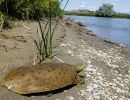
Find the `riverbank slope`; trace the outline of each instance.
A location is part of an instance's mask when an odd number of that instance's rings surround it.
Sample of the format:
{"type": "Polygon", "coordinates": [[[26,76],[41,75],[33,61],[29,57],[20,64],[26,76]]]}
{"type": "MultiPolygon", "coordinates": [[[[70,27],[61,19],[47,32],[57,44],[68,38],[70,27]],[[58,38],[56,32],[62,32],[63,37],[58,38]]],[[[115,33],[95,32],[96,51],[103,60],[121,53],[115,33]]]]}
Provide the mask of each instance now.
{"type": "MultiPolygon", "coordinates": [[[[58,27],[54,35],[53,50],[53,54],[63,62],[71,64],[83,63],[86,67],[82,73],[85,77],[86,83],[80,86],[75,86],[71,88],[66,91],[60,92],[55,94],[50,97],[46,97],[43,92],[41,95],[28,97],[15,94],[11,92],[4,88],[0,87],[0,97],[3,100],[59,100],[99,100],[103,99],[108,100],[112,99],[113,100],[121,98],[125,100],[129,99],[130,97],[130,48],[125,46],[121,46],[96,36],[90,31],[83,26],[80,22],[75,22],[69,19],[70,20],[65,20],[59,23],[58,27]]],[[[33,40],[38,39],[37,32],[38,26],[37,22],[31,22],[19,22],[19,27],[16,27],[10,30],[5,30],[0,33],[0,75],[0,79],[2,82],[2,76],[7,72],[3,72],[7,69],[7,71],[12,67],[18,67],[33,64],[34,57],[37,51],[34,45],[33,40]]],[[[42,26],[45,26],[45,21],[42,21],[42,26]]],[[[53,25],[55,23],[53,20],[53,25]]]]}

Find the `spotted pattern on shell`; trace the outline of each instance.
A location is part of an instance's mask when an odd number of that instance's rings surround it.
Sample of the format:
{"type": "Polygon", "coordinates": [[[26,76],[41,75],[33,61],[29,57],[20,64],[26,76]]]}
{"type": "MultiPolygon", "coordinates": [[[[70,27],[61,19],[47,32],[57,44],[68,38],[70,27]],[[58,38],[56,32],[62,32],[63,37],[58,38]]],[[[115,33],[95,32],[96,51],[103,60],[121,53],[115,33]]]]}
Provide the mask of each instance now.
{"type": "Polygon", "coordinates": [[[9,70],[9,71],[5,77],[4,76],[3,82],[2,84],[10,90],[16,93],[21,94],[27,94],[40,92],[44,92],[53,90],[57,89],[73,84],[74,81],[77,74],[75,66],[69,64],[61,63],[56,64],[52,63],[43,63],[45,64],[41,64],[33,66],[27,66],[16,68],[9,70]]]}

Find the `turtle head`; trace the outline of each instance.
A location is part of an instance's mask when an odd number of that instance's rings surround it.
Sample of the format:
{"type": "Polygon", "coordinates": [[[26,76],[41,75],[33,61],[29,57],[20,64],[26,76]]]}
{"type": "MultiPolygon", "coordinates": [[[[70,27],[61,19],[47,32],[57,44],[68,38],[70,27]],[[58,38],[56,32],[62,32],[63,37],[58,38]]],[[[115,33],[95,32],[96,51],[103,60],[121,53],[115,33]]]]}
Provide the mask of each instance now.
{"type": "Polygon", "coordinates": [[[83,64],[78,64],[77,66],[76,64],[76,69],[77,73],[81,72],[85,67],[85,65],[83,64]]]}

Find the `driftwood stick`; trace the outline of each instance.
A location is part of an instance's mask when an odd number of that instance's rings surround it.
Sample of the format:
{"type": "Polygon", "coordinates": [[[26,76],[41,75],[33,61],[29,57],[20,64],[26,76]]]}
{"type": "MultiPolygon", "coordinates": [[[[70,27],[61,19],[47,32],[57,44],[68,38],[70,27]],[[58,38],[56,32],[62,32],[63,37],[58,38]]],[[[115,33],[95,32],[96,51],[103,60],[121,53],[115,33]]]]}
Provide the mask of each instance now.
{"type": "Polygon", "coordinates": [[[30,30],[32,29],[27,26],[23,24],[23,27],[29,30],[30,30]]]}
{"type": "Polygon", "coordinates": [[[55,56],[53,57],[55,58],[62,63],[64,63],[64,61],[63,61],[59,58],[55,56]]]}
{"type": "Polygon", "coordinates": [[[9,63],[8,63],[5,68],[4,72],[3,73],[3,77],[1,78],[4,78],[6,72],[9,66],[9,63]]]}

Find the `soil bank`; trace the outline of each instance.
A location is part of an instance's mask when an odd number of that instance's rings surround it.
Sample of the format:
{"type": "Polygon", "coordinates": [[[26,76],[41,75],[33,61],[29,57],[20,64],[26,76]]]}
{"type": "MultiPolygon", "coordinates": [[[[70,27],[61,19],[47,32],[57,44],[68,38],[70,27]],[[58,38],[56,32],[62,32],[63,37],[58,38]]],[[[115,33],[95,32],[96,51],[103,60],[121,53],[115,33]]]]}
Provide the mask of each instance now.
{"type": "MultiPolygon", "coordinates": [[[[75,86],[68,89],[64,91],[57,93],[48,98],[44,93],[42,94],[29,97],[15,94],[0,86],[0,100],[126,100],[130,99],[130,48],[126,46],[118,44],[108,40],[103,39],[94,35],[91,31],[87,29],[79,22],[75,22],[69,19],[68,19],[61,22],[61,20],[55,32],[53,40],[53,55],[55,55],[55,60],[58,61],[57,58],[61,61],[66,63],[73,64],[84,63],[86,67],[82,73],[86,79],[86,83],[80,86],[75,86]]],[[[33,65],[34,55],[37,55],[37,50],[34,44],[34,39],[38,40],[38,35],[37,31],[38,27],[38,23],[34,21],[27,21],[25,22],[18,22],[18,26],[12,29],[4,30],[0,34],[0,81],[2,81],[2,78],[10,68],[14,67],[18,67],[28,65],[33,65]],[[5,73],[5,69],[7,69],[5,73]]],[[[42,21],[42,25],[44,28],[46,20],[42,21]]],[[[53,28],[56,21],[53,21],[53,28]]]]}

